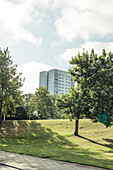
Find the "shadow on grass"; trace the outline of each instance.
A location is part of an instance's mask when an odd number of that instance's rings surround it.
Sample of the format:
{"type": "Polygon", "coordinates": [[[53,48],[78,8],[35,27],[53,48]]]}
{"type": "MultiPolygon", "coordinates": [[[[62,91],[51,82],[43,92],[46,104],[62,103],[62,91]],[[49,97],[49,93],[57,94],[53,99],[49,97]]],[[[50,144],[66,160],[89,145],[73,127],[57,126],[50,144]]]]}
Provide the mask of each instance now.
{"type": "Polygon", "coordinates": [[[109,139],[107,138],[105,139],[106,138],[102,139],[109,143],[110,144],[106,144],[105,146],[110,148],[113,149],[113,139],[109,139]]]}
{"type": "MultiPolygon", "coordinates": [[[[61,160],[69,162],[73,162],[77,163],[90,165],[109,168],[111,166],[113,170],[113,161],[108,158],[107,159],[101,158],[101,153],[99,152],[92,151],[84,148],[77,144],[73,143],[66,139],[66,137],[62,136],[48,128],[44,127],[39,123],[35,121],[7,121],[2,124],[2,127],[0,127],[0,135],[2,136],[0,144],[0,149],[3,150],[8,151],[25,154],[37,156],[45,158],[49,158],[54,159],[61,160]]],[[[95,144],[101,145],[102,146],[106,146],[92,140],[86,138],[82,136],[78,136],[78,137],[89,141],[95,144]]]]}
{"type": "Polygon", "coordinates": [[[40,123],[36,123],[36,121],[6,121],[5,124],[4,122],[0,128],[0,132],[1,140],[5,143],[7,143],[11,141],[12,144],[16,143],[21,144],[30,144],[28,145],[36,144],[38,146],[43,146],[43,148],[51,144],[51,145],[55,145],[60,146],[67,145],[72,147],[76,146],[74,145],[64,137],[58,134],[59,133],[52,132],[52,130],[48,128],[42,127],[40,123]]]}
{"type": "Polygon", "coordinates": [[[90,139],[80,135],[77,136],[79,137],[93,143],[101,146],[107,147],[113,149],[113,140],[111,139],[102,139],[105,140],[107,142],[109,142],[109,144],[103,144],[90,139]]]}

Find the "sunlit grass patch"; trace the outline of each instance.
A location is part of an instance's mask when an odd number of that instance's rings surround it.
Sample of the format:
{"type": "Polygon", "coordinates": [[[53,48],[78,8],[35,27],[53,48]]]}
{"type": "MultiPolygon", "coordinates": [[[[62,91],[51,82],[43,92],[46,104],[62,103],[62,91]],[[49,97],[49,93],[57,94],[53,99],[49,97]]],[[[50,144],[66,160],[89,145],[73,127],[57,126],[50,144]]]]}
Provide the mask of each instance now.
{"type": "Polygon", "coordinates": [[[25,121],[4,121],[0,133],[1,138],[0,143],[0,149],[2,150],[20,153],[25,154],[33,155],[41,157],[54,159],[72,162],[91,165],[101,167],[113,169],[113,139],[112,135],[113,131],[113,127],[107,129],[104,125],[97,123],[93,123],[89,120],[85,119],[86,120],[80,120],[79,137],[73,135],[75,122],[74,121],[70,122],[69,120],[47,120],[25,121]]]}

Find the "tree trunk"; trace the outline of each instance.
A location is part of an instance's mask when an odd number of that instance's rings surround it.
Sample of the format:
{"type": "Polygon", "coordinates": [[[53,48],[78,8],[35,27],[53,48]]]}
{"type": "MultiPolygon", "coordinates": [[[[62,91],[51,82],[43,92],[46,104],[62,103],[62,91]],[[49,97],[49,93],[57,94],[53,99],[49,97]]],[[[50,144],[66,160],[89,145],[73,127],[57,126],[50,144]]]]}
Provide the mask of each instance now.
{"type": "Polygon", "coordinates": [[[77,136],[78,136],[79,126],[79,122],[80,114],[79,112],[75,121],[75,130],[74,135],[77,136]]]}
{"type": "Polygon", "coordinates": [[[43,119],[42,115],[40,115],[40,119],[43,119]]]}
{"type": "Polygon", "coordinates": [[[2,114],[0,112],[0,124],[1,126],[2,118],[2,114]]]}
{"type": "Polygon", "coordinates": [[[2,99],[0,102],[1,107],[0,108],[0,125],[2,122],[2,99]]]}
{"type": "MultiPolygon", "coordinates": [[[[2,122],[2,104],[3,102],[1,98],[0,103],[0,126],[2,122]]],[[[2,84],[2,98],[3,96],[3,82],[2,84]]]]}
{"type": "Polygon", "coordinates": [[[76,119],[75,122],[75,130],[74,135],[77,136],[78,136],[79,124],[79,119],[76,119]]]}

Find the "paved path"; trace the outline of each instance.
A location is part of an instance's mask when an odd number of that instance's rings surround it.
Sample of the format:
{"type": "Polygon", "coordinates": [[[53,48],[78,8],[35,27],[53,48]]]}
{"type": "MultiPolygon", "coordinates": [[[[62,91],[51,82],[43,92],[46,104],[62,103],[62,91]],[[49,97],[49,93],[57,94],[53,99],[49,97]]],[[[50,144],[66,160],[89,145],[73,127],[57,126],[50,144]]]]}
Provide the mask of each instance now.
{"type": "Polygon", "coordinates": [[[89,166],[80,165],[72,163],[62,162],[63,161],[58,161],[47,159],[39,158],[34,156],[30,156],[18,154],[8,152],[0,151],[0,170],[102,170],[102,168],[97,168],[89,166]]]}

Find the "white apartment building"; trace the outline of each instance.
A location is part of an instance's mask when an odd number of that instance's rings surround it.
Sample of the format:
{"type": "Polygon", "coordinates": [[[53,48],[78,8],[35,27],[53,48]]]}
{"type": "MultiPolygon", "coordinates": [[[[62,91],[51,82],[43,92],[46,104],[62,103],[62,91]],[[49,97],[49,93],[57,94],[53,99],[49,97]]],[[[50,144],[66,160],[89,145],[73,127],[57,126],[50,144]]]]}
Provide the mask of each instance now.
{"type": "Polygon", "coordinates": [[[73,83],[71,75],[67,72],[60,70],[56,69],[52,69],[52,70],[40,72],[39,86],[47,87],[47,90],[51,93],[49,94],[54,95],[55,93],[59,95],[59,97],[62,93],[67,94],[69,93],[69,90],[71,86],[74,86],[74,81],[73,83]]]}

